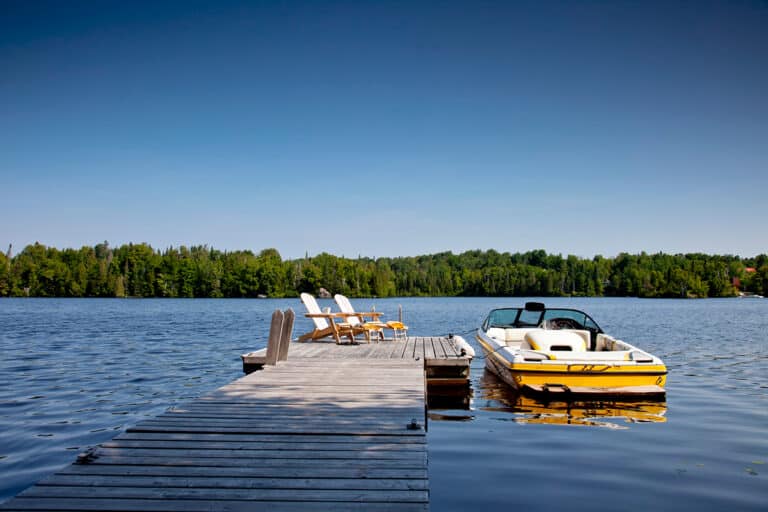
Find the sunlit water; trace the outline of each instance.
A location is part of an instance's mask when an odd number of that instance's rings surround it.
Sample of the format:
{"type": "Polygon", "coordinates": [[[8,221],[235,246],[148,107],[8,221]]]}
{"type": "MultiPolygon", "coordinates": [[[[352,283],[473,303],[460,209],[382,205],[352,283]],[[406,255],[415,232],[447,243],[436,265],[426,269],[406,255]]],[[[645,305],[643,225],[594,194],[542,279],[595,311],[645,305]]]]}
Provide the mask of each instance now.
{"type": "MultiPolygon", "coordinates": [[[[661,510],[767,510],[768,493],[768,299],[697,300],[693,301],[618,299],[546,299],[546,304],[579,308],[591,314],[605,331],[662,357],[670,370],[666,402],[557,402],[546,404],[516,394],[486,371],[481,356],[473,361],[471,398],[467,408],[431,409],[429,427],[431,509],[443,511],[520,507],[526,510],[639,510],[652,507],[661,510]]],[[[219,387],[241,375],[240,353],[264,346],[271,312],[277,307],[304,311],[298,300],[116,300],[0,299],[0,502],[73,460],[80,450],[108,439],[146,417],[159,414],[169,406],[219,387]]],[[[526,299],[369,299],[352,301],[363,310],[372,306],[394,319],[401,304],[412,335],[461,333],[473,344],[472,331],[492,307],[521,305],[526,299]]],[[[308,321],[299,315],[296,331],[310,330],[308,321]]]]}

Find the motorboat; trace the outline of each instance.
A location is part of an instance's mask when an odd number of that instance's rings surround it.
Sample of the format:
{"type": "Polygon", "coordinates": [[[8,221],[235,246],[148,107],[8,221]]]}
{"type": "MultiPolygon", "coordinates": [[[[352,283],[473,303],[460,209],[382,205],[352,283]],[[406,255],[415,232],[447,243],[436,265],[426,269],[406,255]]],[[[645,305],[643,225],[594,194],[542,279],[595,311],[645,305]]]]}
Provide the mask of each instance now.
{"type": "Polygon", "coordinates": [[[527,302],[523,308],[501,308],[492,310],[477,331],[476,338],[484,352],[487,368],[508,384],[523,391],[551,394],[639,396],[664,396],[667,373],[666,365],[658,357],[605,333],[589,315],[576,309],[550,308],[539,302],[527,302]]]}

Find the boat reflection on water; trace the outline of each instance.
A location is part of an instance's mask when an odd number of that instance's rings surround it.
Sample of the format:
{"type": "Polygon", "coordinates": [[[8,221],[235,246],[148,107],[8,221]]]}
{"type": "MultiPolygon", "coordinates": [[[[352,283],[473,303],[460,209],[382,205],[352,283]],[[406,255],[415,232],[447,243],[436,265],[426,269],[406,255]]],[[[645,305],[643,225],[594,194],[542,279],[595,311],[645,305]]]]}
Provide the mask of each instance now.
{"type": "Polygon", "coordinates": [[[566,398],[560,395],[551,397],[526,395],[508,385],[486,369],[480,380],[473,406],[476,410],[495,412],[506,412],[514,416],[509,420],[521,423],[555,424],[617,428],[626,428],[626,423],[656,422],[666,422],[666,401],[643,399],[580,397],[566,398]]]}
{"type": "Polygon", "coordinates": [[[638,423],[666,422],[667,401],[639,398],[577,397],[567,398],[561,395],[549,397],[538,395],[526,395],[508,385],[489,371],[485,369],[474,389],[469,387],[460,389],[430,388],[428,395],[429,421],[473,421],[479,411],[494,413],[508,413],[507,421],[529,424],[551,424],[585,426],[619,429],[628,428],[627,424],[638,423]]]}

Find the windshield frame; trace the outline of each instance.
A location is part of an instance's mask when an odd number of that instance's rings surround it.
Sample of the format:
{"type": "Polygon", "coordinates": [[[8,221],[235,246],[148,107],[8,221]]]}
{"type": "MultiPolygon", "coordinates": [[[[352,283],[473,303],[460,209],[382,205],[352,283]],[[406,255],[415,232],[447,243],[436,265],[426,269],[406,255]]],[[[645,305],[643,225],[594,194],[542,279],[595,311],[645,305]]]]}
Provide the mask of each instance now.
{"type": "Polygon", "coordinates": [[[538,327],[543,321],[555,318],[568,318],[577,321],[582,324],[582,329],[598,334],[603,332],[597,323],[587,314],[583,311],[571,308],[544,308],[539,311],[522,308],[510,307],[512,308],[498,308],[491,310],[482,325],[482,329],[487,332],[491,327],[502,328],[523,328],[538,327]],[[583,316],[584,320],[580,321],[579,316],[583,316]],[[492,317],[496,317],[493,323],[491,323],[492,317]],[[502,319],[506,321],[502,323],[498,321],[502,319]]]}

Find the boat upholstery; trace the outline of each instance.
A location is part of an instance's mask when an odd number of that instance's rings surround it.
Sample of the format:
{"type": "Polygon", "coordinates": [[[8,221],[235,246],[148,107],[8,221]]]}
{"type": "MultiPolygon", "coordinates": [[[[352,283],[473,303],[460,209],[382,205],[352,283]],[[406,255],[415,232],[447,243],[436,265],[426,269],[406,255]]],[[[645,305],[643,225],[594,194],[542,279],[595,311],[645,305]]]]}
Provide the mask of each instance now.
{"type": "Polygon", "coordinates": [[[585,352],[587,349],[587,344],[582,336],[577,332],[569,330],[551,330],[535,329],[525,334],[523,343],[520,348],[528,348],[541,351],[558,351],[585,352]]]}
{"type": "Polygon", "coordinates": [[[499,341],[503,341],[507,344],[514,344],[523,342],[525,336],[529,331],[543,330],[538,328],[505,328],[507,329],[495,327],[488,329],[487,334],[491,337],[499,341]]]}
{"type": "Polygon", "coordinates": [[[618,364],[623,366],[628,365],[634,365],[637,363],[630,359],[629,351],[602,352],[582,351],[569,351],[561,352],[555,351],[549,353],[557,355],[555,362],[562,362],[566,360],[570,362],[581,361],[587,361],[591,363],[600,363],[614,365],[618,364]]]}
{"type": "Polygon", "coordinates": [[[625,351],[630,348],[627,344],[608,335],[604,334],[598,334],[597,338],[596,349],[598,351],[625,351]]]}
{"type": "Polygon", "coordinates": [[[574,333],[578,335],[584,340],[585,346],[585,347],[589,347],[590,345],[591,335],[590,331],[586,330],[578,330],[574,329],[572,330],[568,329],[570,330],[564,331],[567,332],[574,333]]]}

